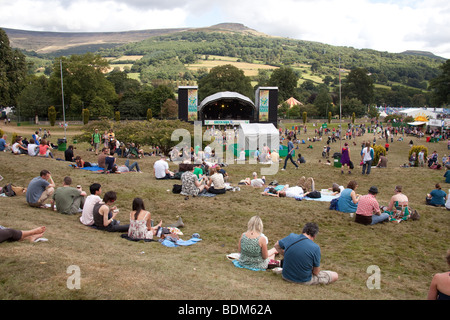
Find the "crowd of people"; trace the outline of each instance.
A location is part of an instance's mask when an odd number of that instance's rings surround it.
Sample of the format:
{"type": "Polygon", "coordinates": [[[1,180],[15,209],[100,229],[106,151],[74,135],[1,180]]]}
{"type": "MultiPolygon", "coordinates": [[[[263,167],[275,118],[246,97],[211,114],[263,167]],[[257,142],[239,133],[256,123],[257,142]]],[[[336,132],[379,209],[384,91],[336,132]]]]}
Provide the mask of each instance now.
{"type": "MultiPolygon", "coordinates": [[[[151,213],[145,207],[144,200],[138,197],[134,198],[125,224],[116,219],[120,210],[114,205],[117,199],[117,193],[109,190],[102,196],[102,186],[98,183],[94,183],[89,186],[89,194],[79,186],[75,187],[71,177],[67,176],[62,179],[61,186],[57,187],[49,170],[42,170],[39,175],[31,180],[27,187],[26,202],[32,208],[48,208],[62,214],[73,215],[80,214],[79,223],[102,231],[127,233],[129,238],[137,240],[150,240],[174,234],[173,228],[180,228],[184,225],[180,218],[175,224],[164,227],[162,221],[154,225],[151,213]]],[[[330,284],[338,280],[338,274],[333,271],[321,270],[321,253],[319,245],[315,241],[319,231],[318,225],[314,223],[306,223],[300,234],[292,233],[277,241],[272,248],[268,247],[269,242],[263,231],[263,222],[259,216],[254,216],[248,222],[247,231],[241,234],[237,245],[240,256],[235,262],[243,267],[255,270],[273,269],[287,281],[309,285],[322,284],[330,284]]],[[[380,190],[372,185],[364,196],[356,192],[358,185],[355,180],[351,180],[345,188],[334,183],[330,189],[337,198],[336,210],[352,214],[355,222],[364,225],[372,225],[411,217],[412,212],[404,211],[410,205],[401,185],[395,186],[394,192],[387,206],[381,206],[376,198],[380,190]],[[399,217],[395,211],[402,211],[403,216],[399,217]]],[[[166,157],[162,154],[153,167],[156,180],[175,179],[176,174],[180,172],[181,189],[180,194],[186,197],[195,197],[202,193],[223,194],[227,191],[228,174],[220,164],[207,161],[214,157],[214,150],[202,150],[194,148],[189,156],[190,160],[195,154],[194,163],[184,163],[182,172],[171,171],[166,157]]],[[[97,157],[97,163],[85,161],[79,156],[74,156],[74,146],[69,146],[65,152],[65,160],[74,163],[74,167],[79,168],[97,166],[110,173],[121,173],[133,171],[142,172],[138,162],[130,163],[129,159],[121,166],[117,164],[114,155],[118,147],[112,130],[100,135],[96,129],[92,136],[91,144],[97,157]]],[[[293,198],[298,199],[316,191],[314,178],[301,177],[295,186],[273,182],[268,184],[265,176],[260,177],[253,171],[252,177],[241,180],[239,184],[263,189],[261,195],[282,198],[293,198]]],[[[54,157],[51,151],[55,146],[39,136],[37,130],[30,141],[25,143],[23,137],[17,137],[16,141],[11,147],[6,141],[7,135],[3,136],[0,145],[15,154],[26,154],[33,156],[54,157]]],[[[0,229],[0,242],[42,239],[46,228],[42,226],[31,230],[0,229]]],[[[371,142],[365,142],[361,149],[362,175],[370,175],[374,156],[371,142]]],[[[435,189],[428,193],[425,200],[428,205],[447,207],[447,195],[437,183],[435,189]]],[[[442,277],[436,276],[433,280],[429,297],[449,294],[448,285],[442,277]]],[[[354,166],[350,157],[349,143],[345,142],[341,152],[341,163],[349,175],[354,166]]],[[[297,169],[301,160],[294,161],[292,153],[295,148],[290,134],[287,139],[288,153],[282,170],[286,169],[289,160],[297,169]]],[[[437,161],[437,153],[435,152],[426,159],[419,153],[419,164],[423,165],[428,162],[428,167],[437,161]]],[[[346,141],[365,133],[365,128],[357,128],[346,132],[346,141]]],[[[130,143],[129,153],[138,159],[144,155],[143,151],[130,143]]],[[[276,150],[264,150],[265,159],[279,162],[276,150]],[[275,158],[267,157],[273,153],[275,158]]],[[[170,159],[178,159],[181,155],[173,149],[170,159]]],[[[323,148],[322,156],[329,155],[330,150],[323,148]]],[[[385,131],[385,135],[389,138],[389,131],[385,131]]],[[[322,135],[322,130],[318,130],[317,134],[322,135]]],[[[337,138],[342,133],[336,132],[337,138]]],[[[256,155],[260,160],[261,154],[256,155]]]]}

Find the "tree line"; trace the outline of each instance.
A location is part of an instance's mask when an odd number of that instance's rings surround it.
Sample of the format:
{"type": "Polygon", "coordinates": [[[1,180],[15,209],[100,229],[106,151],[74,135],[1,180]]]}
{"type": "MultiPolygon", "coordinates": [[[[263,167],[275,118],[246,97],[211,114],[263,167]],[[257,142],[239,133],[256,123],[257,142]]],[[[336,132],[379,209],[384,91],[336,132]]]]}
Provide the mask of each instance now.
{"type": "MultiPolygon", "coordinates": [[[[21,117],[47,117],[49,106],[60,106],[56,109],[61,117],[62,109],[62,80],[64,91],[64,103],[66,115],[80,118],[83,113],[93,119],[118,117],[122,119],[143,118],[177,118],[177,108],[175,100],[176,85],[168,79],[156,79],[152,76],[149,81],[140,81],[129,78],[126,72],[115,69],[108,73],[109,62],[99,54],[89,53],[54,58],[48,75],[37,76],[31,73],[24,55],[20,52],[11,48],[6,33],[0,29],[0,79],[0,106],[15,106],[21,117]]],[[[430,82],[429,91],[399,85],[390,87],[381,87],[376,85],[377,78],[367,68],[355,67],[342,79],[342,86],[338,86],[336,79],[329,76],[328,81],[318,84],[308,80],[299,84],[301,73],[291,66],[283,66],[272,71],[260,70],[257,76],[252,78],[244,76],[243,71],[231,65],[216,67],[209,72],[203,71],[196,79],[199,86],[199,100],[219,91],[235,91],[254,99],[254,93],[257,86],[275,86],[279,88],[280,117],[300,117],[306,111],[309,116],[326,117],[339,114],[339,104],[342,103],[342,116],[362,116],[371,111],[370,106],[383,104],[404,107],[429,105],[440,106],[448,104],[449,96],[448,78],[450,73],[449,60],[431,72],[422,74],[430,82]],[[303,103],[288,110],[283,102],[292,96],[303,103]],[[343,99],[339,101],[339,88],[343,99]],[[252,87],[252,81],[258,83],[252,87]]],[[[230,36],[202,33],[188,33],[159,38],[175,49],[165,52],[161,46],[146,55],[141,63],[135,65],[158,64],[160,60],[177,60],[181,63],[195,60],[196,51],[192,51],[195,46],[185,46],[182,50],[178,42],[171,43],[169,39],[177,39],[191,43],[199,42],[210,46],[222,38],[230,42],[230,36]]],[[[246,36],[239,36],[241,44],[248,42],[255,48],[265,48],[258,39],[246,36]]],[[[315,71],[323,68],[319,59],[311,65],[315,71]]],[[[144,41],[135,46],[143,50],[148,42],[144,41]]],[[[143,54],[145,51],[131,51],[127,54],[143,54]]],[[[129,50],[136,47],[130,44],[123,47],[129,50]]],[[[283,40],[271,40],[281,44],[283,40]]],[[[425,70],[433,70],[424,65],[425,70]]],[[[143,72],[141,78],[146,76],[143,72]]]]}

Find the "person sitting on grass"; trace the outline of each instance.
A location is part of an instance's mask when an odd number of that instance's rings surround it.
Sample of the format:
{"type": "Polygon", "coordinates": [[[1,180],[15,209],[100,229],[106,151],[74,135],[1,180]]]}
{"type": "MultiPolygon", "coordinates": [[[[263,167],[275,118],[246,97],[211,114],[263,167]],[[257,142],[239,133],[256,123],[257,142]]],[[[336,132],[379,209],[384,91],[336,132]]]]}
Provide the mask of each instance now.
{"type": "Polygon", "coordinates": [[[27,240],[31,242],[35,242],[36,241],[42,237],[46,229],[45,225],[37,228],[29,230],[20,230],[9,228],[0,228],[0,243],[7,241],[11,242],[27,240]]]}
{"type": "Polygon", "coordinates": [[[267,246],[268,242],[267,238],[263,233],[263,224],[261,218],[258,216],[252,216],[248,222],[247,231],[241,235],[238,244],[238,252],[240,253],[240,257],[236,262],[238,266],[254,270],[264,270],[268,268],[270,261],[274,259],[277,252],[274,248],[268,250],[267,246]]]}
{"type": "Polygon", "coordinates": [[[224,178],[222,174],[221,172],[220,174],[220,166],[216,166],[216,167],[210,169],[210,175],[207,184],[206,183],[205,188],[209,193],[218,194],[223,194],[226,192],[224,178]]]}
{"type": "Polygon", "coordinates": [[[45,208],[45,202],[50,199],[53,194],[55,190],[55,184],[51,176],[51,173],[47,170],[42,170],[39,177],[36,177],[31,180],[27,188],[26,196],[26,200],[28,204],[32,207],[36,207],[45,208]]]}
{"type": "Polygon", "coordinates": [[[128,231],[128,237],[132,239],[138,240],[153,239],[156,235],[157,231],[162,225],[162,221],[159,222],[159,224],[153,227],[151,221],[151,213],[145,210],[144,201],[140,198],[135,198],[132,203],[132,210],[130,213],[130,223],[128,231]]]}
{"type": "Polygon", "coordinates": [[[356,181],[352,180],[347,184],[347,188],[340,192],[340,196],[337,204],[338,210],[338,211],[346,213],[352,213],[356,212],[357,207],[360,196],[359,194],[356,194],[356,189],[358,185],[356,181]]]}
{"type": "Polygon", "coordinates": [[[194,169],[194,168],[193,164],[186,164],[186,172],[184,172],[181,176],[182,189],[180,193],[181,194],[187,196],[196,196],[205,189],[205,185],[200,181],[198,180],[197,176],[193,173],[194,169]]]}
{"type": "Polygon", "coordinates": [[[66,176],[63,180],[63,186],[56,189],[53,195],[53,199],[56,206],[57,211],[60,213],[71,215],[82,212],[86,196],[87,196],[86,192],[82,191],[80,186],[79,188],[75,188],[71,187],[72,181],[71,177],[66,176]]]}
{"type": "MultiPolygon", "coordinates": [[[[429,289],[427,299],[430,300],[450,300],[450,270],[442,273],[436,273],[433,277],[429,289]]],[[[446,256],[447,267],[450,267],[450,250],[448,250],[446,256]]]]}
{"type": "Polygon", "coordinates": [[[426,197],[426,204],[429,205],[439,207],[445,206],[445,204],[447,199],[447,195],[441,188],[440,184],[438,183],[435,185],[435,189],[430,192],[426,197]]]}
{"type": "Polygon", "coordinates": [[[355,218],[355,222],[365,225],[373,225],[384,221],[389,219],[389,214],[385,212],[381,212],[381,210],[376,197],[378,193],[378,187],[372,186],[369,190],[367,195],[361,196],[358,202],[355,218]]]}
{"type": "Polygon", "coordinates": [[[93,210],[94,225],[97,229],[110,232],[127,232],[130,225],[120,225],[120,222],[114,219],[118,215],[119,211],[116,206],[112,206],[117,199],[116,191],[109,191],[104,194],[103,201],[95,204],[93,210]]]}
{"type": "Polygon", "coordinates": [[[276,268],[273,270],[277,273],[281,272],[283,279],[290,282],[309,285],[328,284],[332,283],[338,280],[338,274],[333,271],[329,271],[321,270],[320,266],[321,260],[321,251],[319,245],[314,243],[319,231],[319,226],[315,223],[306,223],[302,230],[302,234],[298,234],[292,233],[286,237],[278,241],[274,247],[276,251],[284,256],[282,269],[276,268]]]}

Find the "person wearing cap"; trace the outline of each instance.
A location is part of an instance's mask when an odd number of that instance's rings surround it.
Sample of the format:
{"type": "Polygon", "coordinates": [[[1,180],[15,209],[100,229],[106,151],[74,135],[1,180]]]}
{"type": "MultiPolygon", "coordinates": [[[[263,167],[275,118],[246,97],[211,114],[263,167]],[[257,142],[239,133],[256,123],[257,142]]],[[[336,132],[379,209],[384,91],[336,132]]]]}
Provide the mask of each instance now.
{"type": "Polygon", "coordinates": [[[381,212],[381,210],[377,200],[376,201],[376,196],[378,193],[378,189],[376,186],[372,186],[369,190],[367,195],[361,196],[358,202],[356,213],[355,222],[360,223],[366,225],[371,225],[382,222],[389,219],[389,214],[385,212],[381,212]]]}

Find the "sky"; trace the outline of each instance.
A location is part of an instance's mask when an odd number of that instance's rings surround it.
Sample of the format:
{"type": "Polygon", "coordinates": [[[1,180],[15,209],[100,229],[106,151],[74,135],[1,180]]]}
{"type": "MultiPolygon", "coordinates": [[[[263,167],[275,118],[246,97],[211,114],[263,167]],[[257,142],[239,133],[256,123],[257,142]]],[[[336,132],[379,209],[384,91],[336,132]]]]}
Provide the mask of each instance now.
{"type": "Polygon", "coordinates": [[[240,23],[254,30],[274,36],[278,36],[301,40],[315,41],[332,45],[371,49],[395,53],[411,50],[428,51],[450,60],[450,1],[444,0],[275,0],[121,0],[0,0],[0,27],[36,31],[75,32],[106,32],[185,27],[204,27],[227,22],[240,23]]]}

